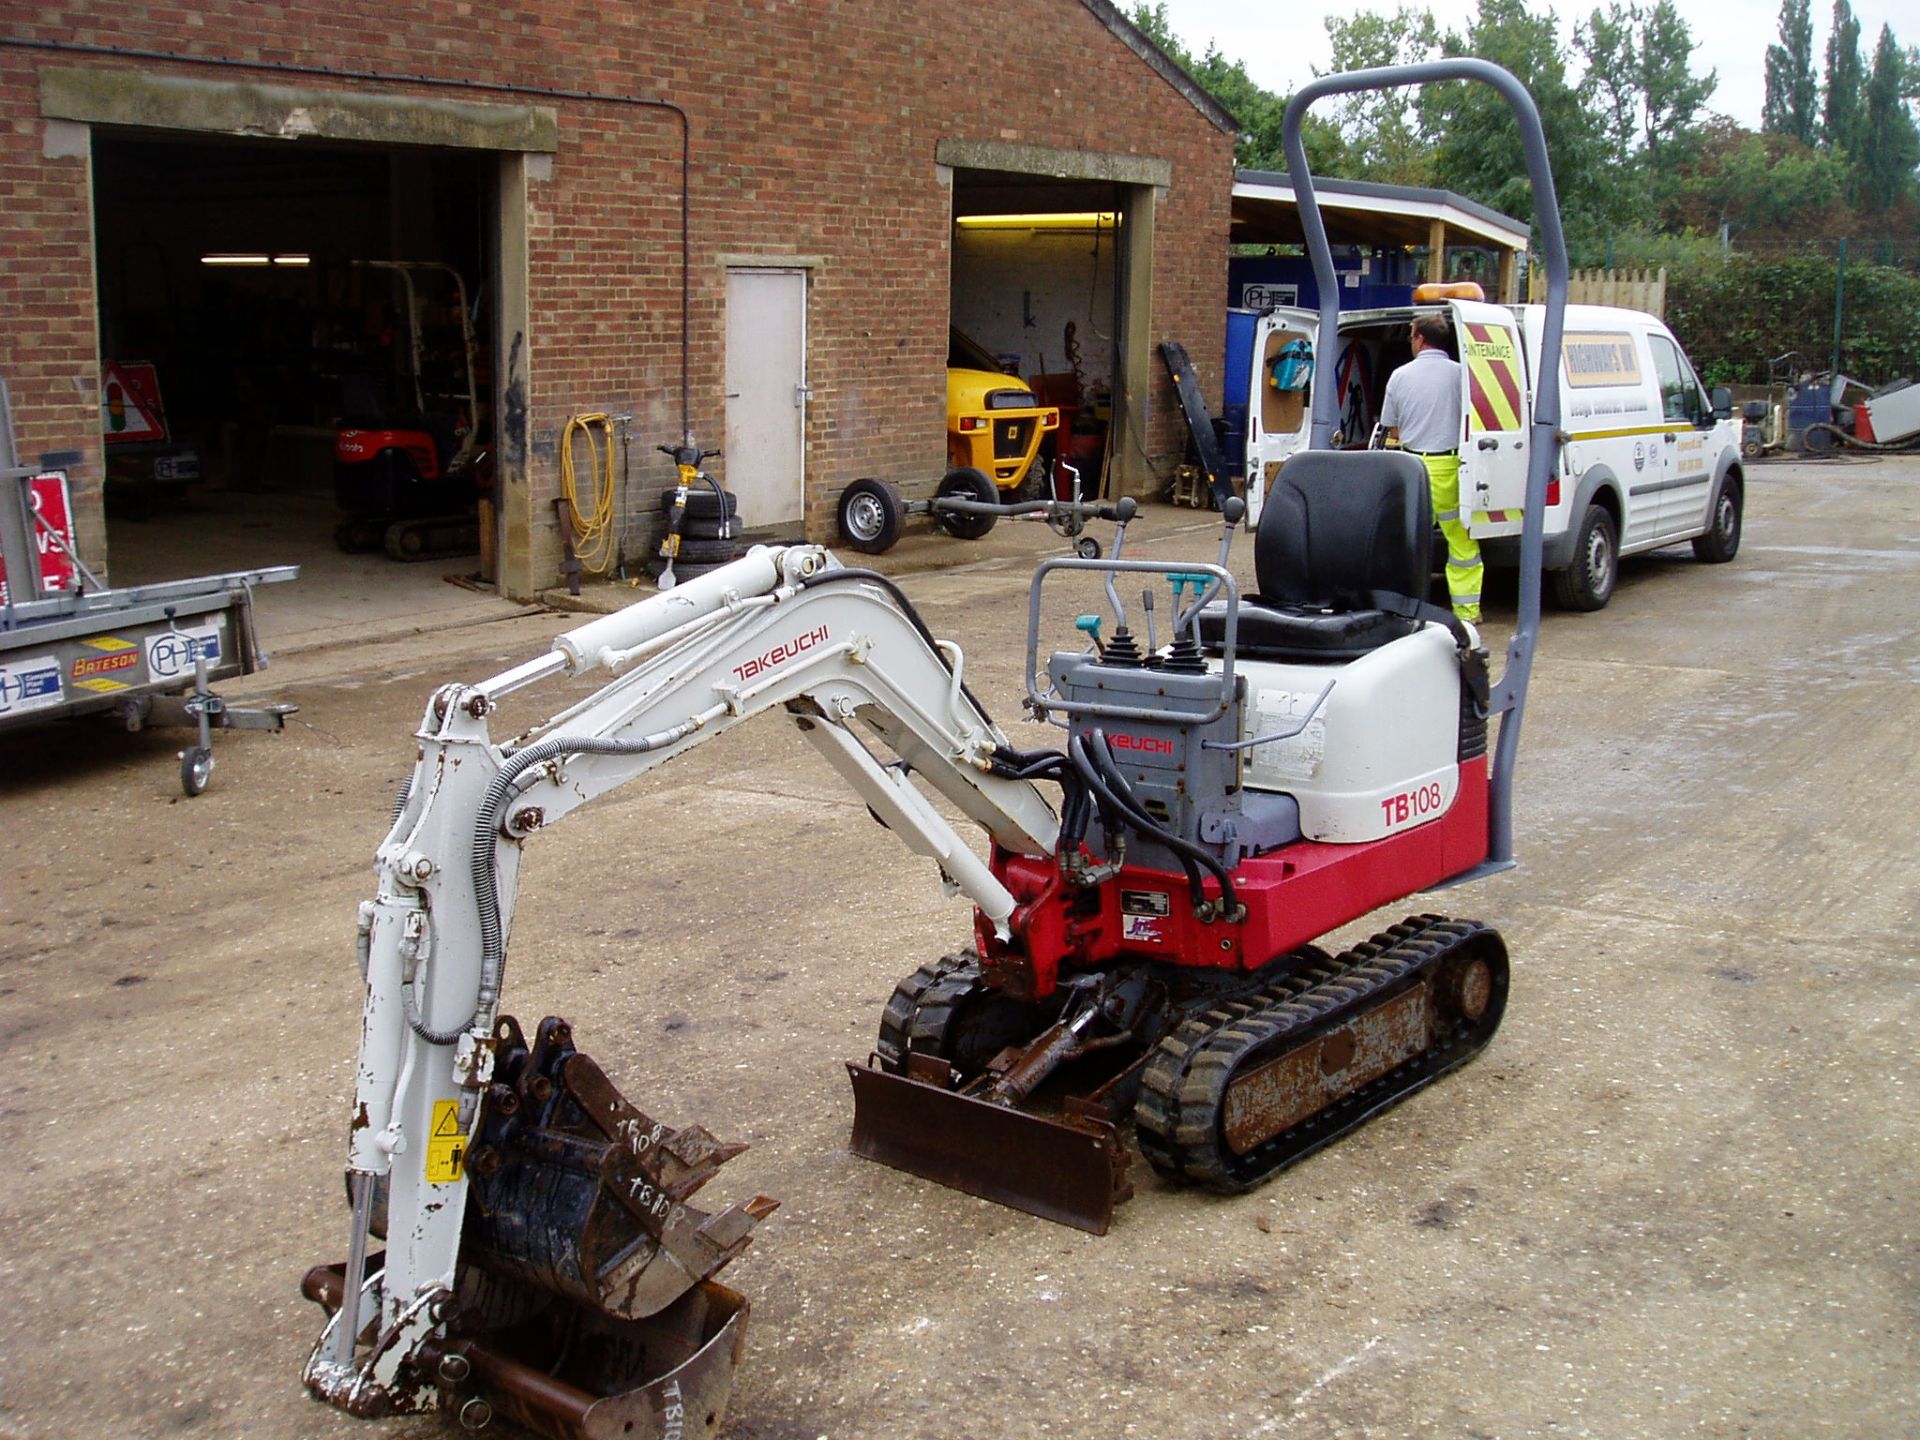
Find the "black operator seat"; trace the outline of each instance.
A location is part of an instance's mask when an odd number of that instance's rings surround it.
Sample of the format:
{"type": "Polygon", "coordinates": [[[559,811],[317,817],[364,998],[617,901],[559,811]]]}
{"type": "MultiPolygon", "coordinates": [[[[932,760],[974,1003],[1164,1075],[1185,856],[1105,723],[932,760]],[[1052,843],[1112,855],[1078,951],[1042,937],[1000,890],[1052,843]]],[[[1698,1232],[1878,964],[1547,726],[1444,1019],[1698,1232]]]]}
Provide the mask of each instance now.
{"type": "MultiPolygon", "coordinates": [[[[1426,603],[1433,522],[1427,471],[1419,457],[1400,451],[1310,451],[1290,456],[1273,483],[1255,537],[1256,594],[1240,605],[1236,652],[1245,658],[1297,662],[1349,661],[1418,630],[1425,620],[1439,618],[1436,608],[1426,603]]],[[[1216,653],[1224,644],[1225,608],[1215,605],[1201,615],[1202,645],[1216,653]]]]}

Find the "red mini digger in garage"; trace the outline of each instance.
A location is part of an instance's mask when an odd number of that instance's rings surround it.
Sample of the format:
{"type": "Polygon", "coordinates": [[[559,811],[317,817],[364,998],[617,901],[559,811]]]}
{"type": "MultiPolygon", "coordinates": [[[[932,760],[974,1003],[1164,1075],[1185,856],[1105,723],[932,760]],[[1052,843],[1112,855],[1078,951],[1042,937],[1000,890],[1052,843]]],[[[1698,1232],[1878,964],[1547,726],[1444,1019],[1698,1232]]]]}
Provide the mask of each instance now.
{"type": "Polygon", "coordinates": [[[383,550],[394,560],[411,561],[472,552],[477,546],[477,503],[492,484],[485,441],[485,412],[478,389],[476,340],[464,281],[454,267],[436,262],[363,261],[355,264],[392,275],[401,319],[393,331],[392,376],[372,377],[374,393],[344,416],[335,438],[335,501],[343,516],[336,528],[336,543],[347,553],[383,550]],[[382,379],[396,392],[379,397],[382,379]],[[436,297],[424,292],[429,285],[443,292],[436,297]]]}

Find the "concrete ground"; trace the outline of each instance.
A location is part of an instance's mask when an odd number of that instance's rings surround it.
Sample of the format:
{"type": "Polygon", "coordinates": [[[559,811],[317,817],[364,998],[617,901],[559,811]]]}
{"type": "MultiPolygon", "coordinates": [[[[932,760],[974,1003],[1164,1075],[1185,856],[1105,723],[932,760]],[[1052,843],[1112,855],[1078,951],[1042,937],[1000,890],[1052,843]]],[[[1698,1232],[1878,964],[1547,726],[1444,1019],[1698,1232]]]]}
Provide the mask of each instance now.
{"type": "MultiPolygon", "coordinates": [[[[1519,771],[1517,872],[1387,912],[1443,907],[1498,923],[1516,956],[1506,1025],[1476,1063],[1246,1198],[1173,1190],[1136,1165],[1137,1193],[1104,1239],[1059,1228],[852,1158],[843,1059],[864,1056],[895,978],[964,940],[968,915],[775,720],[748,726],[539,836],[527,853],[506,1000],[525,1019],[558,1012],[627,1092],[656,1115],[754,1144],[709,1189],[715,1201],[768,1193],[785,1202],[726,1278],[755,1304],[727,1433],[739,1440],[1084,1436],[1889,1436],[1919,1431],[1920,1224],[1914,1204],[1916,999],[1911,930],[1919,905],[1920,460],[1756,465],[1739,560],[1709,568],[1681,550],[1629,564],[1610,609],[1547,617],[1519,771]]],[[[221,736],[211,790],[180,798],[171,735],[76,727],[0,737],[0,822],[11,846],[0,937],[0,1436],[432,1437],[458,1433],[436,1417],[362,1424],[306,1400],[297,1377],[321,1318],[294,1290],[305,1267],[345,1249],[340,1177],[359,1007],[352,920],[430,688],[535,654],[570,620],[493,602],[439,630],[290,648],[273,671],[227,690],[300,703],[287,734],[221,736]]],[[[1015,717],[1028,552],[1059,547],[1035,527],[982,541],[983,561],[905,580],[934,631],[967,644],[971,685],[1005,722],[1015,717]]],[[[1213,541],[1190,513],[1154,509],[1136,534],[1144,554],[1200,558],[1213,541]]],[[[510,705],[496,735],[539,713],[510,705]]]]}

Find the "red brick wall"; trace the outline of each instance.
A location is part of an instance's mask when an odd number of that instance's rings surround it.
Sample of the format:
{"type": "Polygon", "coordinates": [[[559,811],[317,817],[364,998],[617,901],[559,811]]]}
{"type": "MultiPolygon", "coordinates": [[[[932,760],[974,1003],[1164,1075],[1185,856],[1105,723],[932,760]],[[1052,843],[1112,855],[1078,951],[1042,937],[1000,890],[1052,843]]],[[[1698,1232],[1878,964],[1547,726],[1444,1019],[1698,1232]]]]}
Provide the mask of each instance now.
{"type": "MultiPolygon", "coordinates": [[[[816,257],[809,308],[808,535],[829,540],[838,489],[860,474],[920,481],[942,469],[950,193],[936,178],[935,147],[943,139],[1139,155],[1170,161],[1174,180],[1156,209],[1153,341],[1180,337],[1196,354],[1217,353],[1222,332],[1232,142],[1076,0],[1006,0],[880,5],[861,0],[690,0],[669,6],[554,4],[522,9],[457,0],[402,5],[356,0],[262,4],[208,0],[189,9],[78,1],[36,32],[42,39],[673,98],[693,117],[692,422],[706,445],[722,438],[723,255],[816,257]]],[[[554,442],[569,413],[632,410],[636,477],[657,488],[671,473],[650,445],[675,439],[680,420],[679,131],[667,112],[559,101],[560,143],[549,179],[530,185],[531,452],[535,528],[548,525],[559,476],[554,442]]],[[[0,327],[25,450],[85,448],[86,550],[100,555],[95,329],[86,162],[43,159],[35,74],[40,67],[168,70],[151,63],[0,50],[0,327]]],[[[1178,408],[1156,362],[1145,444],[1157,456],[1180,448],[1178,408]]],[[[205,79],[275,79],[195,67],[178,72],[205,79]]],[[[535,104],[516,97],[430,92],[434,98],[535,104]]],[[[406,95],[401,85],[357,88],[406,95]]]]}
{"type": "Polygon", "coordinates": [[[17,439],[23,463],[34,464],[43,452],[81,450],[84,461],[69,471],[81,555],[92,562],[105,554],[105,531],[100,499],[102,470],[98,397],[98,346],[91,247],[89,166],[84,158],[45,159],[34,58],[19,51],[0,50],[0,374],[9,384],[17,439]]]}

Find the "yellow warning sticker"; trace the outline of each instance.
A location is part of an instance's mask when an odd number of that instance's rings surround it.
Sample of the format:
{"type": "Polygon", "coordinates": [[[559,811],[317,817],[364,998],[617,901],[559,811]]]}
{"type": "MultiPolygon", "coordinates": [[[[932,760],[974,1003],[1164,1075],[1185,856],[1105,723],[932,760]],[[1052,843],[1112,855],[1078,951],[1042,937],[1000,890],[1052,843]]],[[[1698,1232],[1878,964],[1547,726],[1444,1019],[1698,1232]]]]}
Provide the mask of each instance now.
{"type": "Polygon", "coordinates": [[[458,1101],[442,1100],[434,1103],[425,1164],[425,1181],[431,1184],[455,1184],[463,1178],[466,1138],[460,1131],[458,1116],[458,1101]]]}

